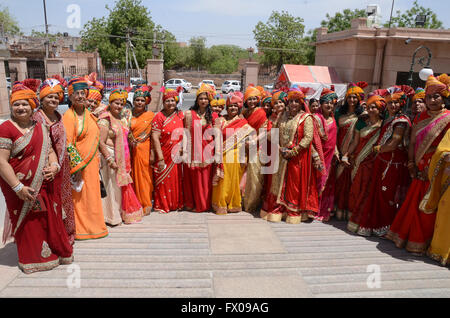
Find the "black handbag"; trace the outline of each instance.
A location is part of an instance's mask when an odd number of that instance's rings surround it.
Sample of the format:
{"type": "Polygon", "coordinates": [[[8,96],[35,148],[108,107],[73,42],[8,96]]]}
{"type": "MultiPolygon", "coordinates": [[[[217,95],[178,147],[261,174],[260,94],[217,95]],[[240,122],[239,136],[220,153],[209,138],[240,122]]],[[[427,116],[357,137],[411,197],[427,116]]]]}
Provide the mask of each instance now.
{"type": "Polygon", "coordinates": [[[107,196],[107,192],[103,182],[101,172],[100,174],[100,188],[101,198],[105,198],[107,196]]]}

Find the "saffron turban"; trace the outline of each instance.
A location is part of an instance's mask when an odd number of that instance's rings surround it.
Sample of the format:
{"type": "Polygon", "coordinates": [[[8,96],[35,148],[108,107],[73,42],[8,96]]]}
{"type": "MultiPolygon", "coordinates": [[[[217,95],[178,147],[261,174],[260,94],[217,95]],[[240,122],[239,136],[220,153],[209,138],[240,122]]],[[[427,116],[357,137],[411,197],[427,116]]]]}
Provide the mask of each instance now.
{"type": "Polygon", "coordinates": [[[355,84],[356,83],[350,83],[347,90],[345,98],[346,98],[350,95],[355,94],[359,100],[360,101],[364,100],[365,96],[364,90],[363,89],[368,86],[368,83],[363,81],[362,81],[355,84]]]}
{"type": "Polygon", "coordinates": [[[170,98],[174,98],[176,102],[177,104],[180,100],[179,95],[183,89],[182,86],[179,86],[176,90],[174,89],[166,89],[163,85],[160,90],[163,94],[163,98],[162,96],[163,101],[164,101],[170,98]]]}
{"type": "Polygon", "coordinates": [[[32,79],[26,79],[21,82],[15,82],[12,88],[12,91],[10,97],[10,104],[12,105],[15,101],[20,100],[27,100],[33,110],[39,106],[39,100],[37,96],[36,92],[40,84],[40,80],[32,79]]]}
{"type": "Polygon", "coordinates": [[[110,93],[109,100],[110,103],[117,99],[122,99],[124,105],[126,102],[128,97],[128,93],[125,89],[117,88],[110,93]]]}
{"type": "Polygon", "coordinates": [[[55,77],[47,79],[41,84],[39,92],[39,97],[41,101],[42,99],[50,94],[56,93],[59,97],[59,101],[62,102],[64,99],[64,93],[65,87],[67,84],[64,79],[60,78],[59,76],[55,76],[55,77]]]}
{"type": "Polygon", "coordinates": [[[426,95],[431,95],[437,93],[444,97],[449,97],[450,95],[450,79],[448,75],[446,74],[441,74],[440,76],[436,77],[432,75],[429,76],[426,82],[425,91],[426,95]]]}

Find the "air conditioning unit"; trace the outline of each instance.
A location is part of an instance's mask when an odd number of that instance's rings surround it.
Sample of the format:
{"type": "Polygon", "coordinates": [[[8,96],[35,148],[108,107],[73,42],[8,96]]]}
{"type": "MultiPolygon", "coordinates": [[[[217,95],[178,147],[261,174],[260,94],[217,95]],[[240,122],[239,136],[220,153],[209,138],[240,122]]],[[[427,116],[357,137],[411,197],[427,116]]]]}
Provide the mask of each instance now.
{"type": "Polygon", "coordinates": [[[382,19],[380,6],[376,4],[371,4],[367,6],[366,11],[368,17],[367,20],[367,26],[370,27],[380,27],[381,25],[381,17],[382,19]]]}

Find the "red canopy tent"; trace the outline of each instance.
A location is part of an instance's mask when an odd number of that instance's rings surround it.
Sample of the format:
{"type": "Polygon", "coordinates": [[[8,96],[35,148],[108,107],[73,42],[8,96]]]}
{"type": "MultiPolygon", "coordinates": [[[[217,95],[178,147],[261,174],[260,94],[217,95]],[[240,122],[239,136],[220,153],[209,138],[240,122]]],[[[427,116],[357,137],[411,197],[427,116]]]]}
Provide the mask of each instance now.
{"type": "Polygon", "coordinates": [[[319,98],[323,88],[325,87],[329,88],[334,84],[335,91],[339,98],[344,97],[346,92],[347,84],[342,82],[334,68],[325,66],[298,65],[284,64],[281,69],[275,83],[274,87],[278,88],[283,87],[291,87],[296,84],[302,87],[310,87],[314,89],[314,93],[306,97],[309,98],[319,98]]]}

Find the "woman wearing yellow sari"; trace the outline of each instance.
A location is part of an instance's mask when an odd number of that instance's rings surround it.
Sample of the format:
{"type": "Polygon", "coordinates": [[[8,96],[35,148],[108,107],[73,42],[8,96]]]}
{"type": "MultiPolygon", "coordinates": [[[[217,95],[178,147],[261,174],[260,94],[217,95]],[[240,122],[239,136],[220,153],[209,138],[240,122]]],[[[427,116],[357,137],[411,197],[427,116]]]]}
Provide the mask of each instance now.
{"type": "Polygon", "coordinates": [[[76,231],[75,239],[80,240],[100,238],[107,236],[108,232],[104,221],[101,197],[100,193],[99,162],[98,150],[100,139],[100,132],[97,124],[97,120],[85,107],[88,88],[87,82],[81,78],[75,78],[69,82],[68,90],[71,107],[65,113],[62,120],[66,131],[67,147],[70,159],[72,186],[72,197],[74,202],[76,231]]]}
{"type": "Polygon", "coordinates": [[[428,172],[429,179],[431,180],[430,196],[426,206],[427,211],[437,213],[432,241],[427,253],[429,257],[439,262],[444,266],[450,266],[450,186],[450,130],[448,130],[439,145],[431,161],[428,172]]]}
{"type": "Polygon", "coordinates": [[[149,215],[152,207],[153,177],[150,165],[152,163],[150,153],[151,145],[150,141],[151,131],[151,124],[155,115],[152,111],[147,111],[147,106],[151,101],[151,87],[143,86],[134,92],[133,101],[133,108],[129,138],[131,153],[131,159],[132,168],[131,175],[134,182],[133,184],[136,195],[144,210],[144,216],[149,215]]]}
{"type": "Polygon", "coordinates": [[[245,157],[241,157],[245,152],[245,140],[254,130],[248,123],[246,119],[240,116],[240,111],[243,106],[243,100],[241,92],[237,92],[229,96],[226,103],[227,115],[217,118],[215,123],[215,127],[221,130],[223,137],[223,145],[217,145],[221,152],[222,156],[222,162],[217,164],[213,178],[212,202],[212,206],[216,214],[227,214],[227,212],[238,212],[242,211],[242,207],[241,203],[242,199],[240,185],[241,180],[245,170],[245,157]]]}

